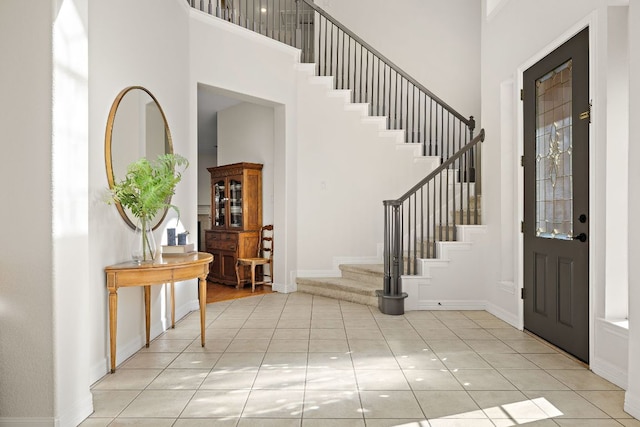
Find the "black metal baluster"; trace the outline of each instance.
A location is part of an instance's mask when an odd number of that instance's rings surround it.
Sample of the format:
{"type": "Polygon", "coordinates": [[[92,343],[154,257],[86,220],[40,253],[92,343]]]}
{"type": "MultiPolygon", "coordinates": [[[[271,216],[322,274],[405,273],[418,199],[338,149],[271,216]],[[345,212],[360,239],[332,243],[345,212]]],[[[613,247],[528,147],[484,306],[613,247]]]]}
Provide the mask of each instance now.
{"type": "Polygon", "coordinates": [[[334,41],[333,43],[334,35],[334,26],[333,22],[331,27],[330,46],[330,52],[329,59],[330,63],[329,70],[329,76],[333,76],[333,51],[334,41]]]}
{"type": "MultiPolygon", "coordinates": [[[[417,117],[418,119],[416,128],[417,130],[417,142],[422,144],[422,141],[420,131],[420,126],[421,120],[425,120],[424,119],[421,114],[422,99],[421,98],[421,91],[418,90],[418,106],[417,117]]],[[[424,154],[424,147],[423,149],[423,156],[424,154]]]]}
{"type": "MultiPolygon", "coordinates": [[[[369,93],[368,84],[370,79],[368,74],[369,72],[369,51],[365,49],[365,70],[364,77],[365,81],[364,82],[365,102],[369,104],[369,93]]],[[[367,107],[368,109],[371,107],[367,107]]]]}
{"type": "MultiPolygon", "coordinates": [[[[402,129],[403,117],[403,105],[404,85],[404,77],[402,77],[400,81],[400,100],[399,105],[400,103],[400,109],[399,114],[400,124],[399,128],[402,129]]],[[[405,130],[405,142],[407,142],[407,136],[406,127],[405,130]]]]}
{"type": "Polygon", "coordinates": [[[316,63],[317,71],[316,73],[319,77],[320,73],[321,67],[321,38],[322,22],[323,18],[318,13],[318,45],[316,53],[315,51],[316,63]]]}
{"type": "MultiPolygon", "coordinates": [[[[420,245],[419,255],[420,253],[420,259],[424,259],[424,186],[419,188],[420,202],[420,220],[419,224],[420,232],[420,237],[418,241],[420,245]]],[[[417,228],[416,230],[416,236],[417,234],[417,228]]]]}
{"type": "Polygon", "coordinates": [[[406,142],[409,142],[410,138],[409,118],[410,114],[409,107],[409,98],[410,94],[409,85],[410,83],[407,79],[406,100],[406,110],[405,115],[406,113],[405,122],[405,130],[406,128],[405,134],[406,142]]]}
{"type": "MultiPolygon", "coordinates": [[[[383,77],[382,98],[382,114],[386,116],[388,116],[385,103],[387,97],[386,94],[386,78],[387,72],[386,74],[387,67],[385,63],[382,67],[383,69],[383,77]]],[[[387,126],[389,126],[388,124],[387,122],[387,126]]],[[[386,121],[389,122],[390,120],[386,121]]]]}
{"type": "Polygon", "coordinates": [[[425,92],[424,101],[424,110],[425,114],[423,126],[423,136],[424,142],[423,141],[424,150],[423,148],[424,155],[427,155],[427,115],[426,117],[427,111],[427,95],[425,92]]]}
{"type": "Polygon", "coordinates": [[[343,30],[342,35],[342,41],[341,60],[341,70],[340,74],[341,84],[341,89],[344,90],[345,86],[344,82],[345,74],[344,76],[345,69],[344,64],[345,66],[345,58],[344,56],[346,51],[345,46],[345,33],[343,30]]]}
{"type": "Polygon", "coordinates": [[[355,94],[354,87],[355,85],[351,83],[351,36],[349,36],[348,50],[347,73],[347,79],[348,87],[351,91],[351,96],[352,102],[355,102],[355,94]]]}
{"type": "Polygon", "coordinates": [[[325,20],[325,31],[324,36],[325,40],[324,47],[324,74],[322,75],[326,76],[327,74],[327,52],[328,26],[328,22],[329,21],[325,20]]]}
{"type": "Polygon", "coordinates": [[[363,89],[362,85],[363,81],[363,74],[362,76],[363,70],[363,47],[361,43],[360,46],[360,72],[359,91],[359,95],[358,100],[359,98],[359,103],[362,103],[362,97],[363,89]]]}
{"type": "Polygon", "coordinates": [[[398,74],[399,73],[395,72],[395,81],[394,102],[394,129],[398,129],[398,118],[397,114],[398,110],[398,74]]]}

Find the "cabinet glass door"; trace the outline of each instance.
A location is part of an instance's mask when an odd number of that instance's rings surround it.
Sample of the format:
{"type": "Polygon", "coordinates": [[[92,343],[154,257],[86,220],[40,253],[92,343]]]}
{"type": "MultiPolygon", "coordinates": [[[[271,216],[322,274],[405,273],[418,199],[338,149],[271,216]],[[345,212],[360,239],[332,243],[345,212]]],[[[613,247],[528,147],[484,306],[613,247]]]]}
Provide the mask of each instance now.
{"type": "Polygon", "coordinates": [[[241,228],[243,226],[242,221],[242,181],[237,179],[229,179],[229,185],[230,189],[229,193],[230,203],[230,222],[229,226],[241,228]]]}
{"type": "Polygon", "coordinates": [[[214,183],[214,194],[215,212],[215,216],[213,219],[213,225],[217,227],[225,227],[226,211],[225,183],[224,179],[214,183]]]}

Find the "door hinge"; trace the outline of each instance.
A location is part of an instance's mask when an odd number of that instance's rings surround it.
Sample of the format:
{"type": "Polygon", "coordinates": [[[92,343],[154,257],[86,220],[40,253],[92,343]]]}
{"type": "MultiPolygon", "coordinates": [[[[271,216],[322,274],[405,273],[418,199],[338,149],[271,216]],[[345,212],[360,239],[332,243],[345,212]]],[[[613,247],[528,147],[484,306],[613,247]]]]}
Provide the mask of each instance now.
{"type": "Polygon", "coordinates": [[[593,103],[589,102],[588,110],[585,111],[581,113],[580,112],[579,119],[582,120],[588,119],[589,121],[589,123],[591,123],[591,119],[590,116],[592,104],[593,103]]]}
{"type": "Polygon", "coordinates": [[[521,166],[524,167],[525,159],[524,161],[524,156],[521,156],[520,163],[521,166]]]}
{"type": "Polygon", "coordinates": [[[523,233],[524,233],[524,227],[525,229],[524,222],[525,221],[521,221],[521,227],[520,232],[523,233]]]}
{"type": "Polygon", "coordinates": [[[524,90],[522,89],[520,89],[520,99],[521,101],[524,100],[524,90]]]}
{"type": "Polygon", "coordinates": [[[521,289],[521,299],[523,299],[523,301],[526,297],[526,292],[524,287],[522,288],[521,289]]]}

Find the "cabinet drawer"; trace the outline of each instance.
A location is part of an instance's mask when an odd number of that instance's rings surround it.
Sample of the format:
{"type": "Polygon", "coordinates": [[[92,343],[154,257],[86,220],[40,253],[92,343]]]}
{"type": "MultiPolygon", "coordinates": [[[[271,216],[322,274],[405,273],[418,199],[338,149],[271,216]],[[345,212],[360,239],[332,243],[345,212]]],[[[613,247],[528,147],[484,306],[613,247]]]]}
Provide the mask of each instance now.
{"type": "Polygon", "coordinates": [[[237,243],[230,241],[211,240],[206,242],[206,246],[207,250],[217,250],[236,251],[237,247],[237,243]]]}
{"type": "Polygon", "coordinates": [[[213,250],[217,250],[236,251],[238,247],[238,234],[236,233],[215,232],[207,231],[206,234],[206,239],[205,246],[208,251],[213,250]]]}

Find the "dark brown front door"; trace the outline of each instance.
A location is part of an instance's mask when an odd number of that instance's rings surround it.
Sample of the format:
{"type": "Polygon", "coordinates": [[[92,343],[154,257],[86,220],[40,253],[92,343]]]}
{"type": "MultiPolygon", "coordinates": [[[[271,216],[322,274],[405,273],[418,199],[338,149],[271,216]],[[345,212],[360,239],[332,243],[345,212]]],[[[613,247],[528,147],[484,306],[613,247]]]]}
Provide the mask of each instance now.
{"type": "Polygon", "coordinates": [[[588,363],[589,358],[589,210],[589,125],[590,119],[588,61],[588,29],[585,29],[523,73],[524,150],[524,328],[588,363]]]}

